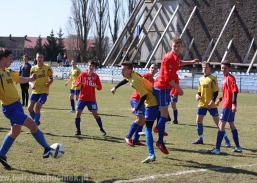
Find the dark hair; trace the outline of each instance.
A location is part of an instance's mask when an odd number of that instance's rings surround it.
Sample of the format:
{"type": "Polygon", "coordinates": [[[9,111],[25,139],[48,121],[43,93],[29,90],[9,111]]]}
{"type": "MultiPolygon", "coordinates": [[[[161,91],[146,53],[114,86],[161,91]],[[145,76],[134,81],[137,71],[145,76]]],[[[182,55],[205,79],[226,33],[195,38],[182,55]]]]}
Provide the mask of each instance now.
{"type": "Polygon", "coordinates": [[[12,51],[9,49],[0,47],[0,59],[4,58],[3,57],[7,58],[11,53],[12,55],[12,51]]]}
{"type": "Polygon", "coordinates": [[[230,62],[227,60],[225,60],[220,63],[230,68],[231,66],[230,62]]]}
{"type": "Polygon", "coordinates": [[[132,63],[126,62],[124,62],[120,65],[125,66],[129,69],[133,70],[133,66],[132,63]]]}
{"type": "Polygon", "coordinates": [[[172,40],[172,43],[179,44],[179,43],[182,44],[182,39],[176,36],[176,38],[175,36],[172,40]]]}
{"type": "Polygon", "coordinates": [[[37,55],[41,55],[45,56],[43,52],[37,52],[36,56],[37,55]]]}
{"type": "Polygon", "coordinates": [[[88,63],[89,65],[89,63],[94,66],[96,66],[96,62],[94,61],[89,60],[88,63]]]}

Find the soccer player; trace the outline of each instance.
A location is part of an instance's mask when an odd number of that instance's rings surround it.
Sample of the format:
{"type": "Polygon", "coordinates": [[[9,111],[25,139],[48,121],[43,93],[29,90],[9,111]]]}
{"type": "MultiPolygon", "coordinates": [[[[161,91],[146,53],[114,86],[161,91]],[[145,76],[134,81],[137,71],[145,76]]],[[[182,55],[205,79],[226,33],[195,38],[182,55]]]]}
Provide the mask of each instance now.
{"type": "MultiPolygon", "coordinates": [[[[30,70],[32,66],[31,65],[28,61],[28,57],[29,56],[25,55],[24,54],[23,59],[24,62],[20,67],[19,75],[23,77],[29,77],[30,75],[30,70]]],[[[27,107],[28,105],[29,95],[28,90],[29,88],[29,84],[27,83],[24,83],[20,84],[22,96],[22,106],[23,106],[27,107]]]]}
{"type": "Polygon", "coordinates": [[[34,121],[25,114],[20,102],[20,98],[16,89],[15,90],[14,82],[23,83],[34,81],[37,76],[33,74],[29,77],[19,77],[19,73],[6,68],[8,68],[11,64],[12,60],[12,53],[10,49],[0,48],[0,71],[1,79],[0,77],[1,82],[0,89],[0,98],[2,105],[2,110],[6,118],[10,120],[11,129],[9,133],[4,137],[0,150],[0,161],[6,169],[11,169],[11,166],[7,163],[6,156],[13,143],[21,131],[21,127],[24,126],[30,129],[31,133],[36,140],[41,146],[45,148],[44,155],[43,153],[43,158],[48,158],[51,149],[46,141],[42,132],[38,128],[34,121]]]}
{"type": "Polygon", "coordinates": [[[78,98],[80,91],[80,85],[79,87],[75,87],[73,83],[75,82],[79,75],[80,75],[81,71],[77,66],[77,62],[73,60],[71,61],[72,69],[70,73],[71,74],[69,79],[65,84],[66,87],[70,81],[71,83],[72,81],[70,92],[70,96],[69,96],[71,108],[70,112],[75,112],[75,106],[74,95],[76,96],[76,100],[78,100],[78,98]]]}
{"type": "MultiPolygon", "coordinates": [[[[155,161],[156,157],[154,153],[153,143],[152,128],[154,121],[157,117],[158,113],[158,107],[156,98],[153,93],[153,88],[151,83],[146,79],[139,74],[133,71],[133,67],[131,63],[124,63],[126,62],[122,63],[121,71],[123,76],[126,80],[128,82],[132,85],[132,87],[136,89],[140,96],[140,100],[137,105],[137,106],[131,109],[132,113],[133,113],[138,110],[143,104],[144,102],[145,106],[145,111],[144,120],[146,124],[145,132],[146,136],[146,142],[149,155],[146,159],[141,162],[144,163],[148,163],[154,161],[155,161]]],[[[110,90],[113,94],[117,91],[115,87],[110,90]]]]}
{"type": "MultiPolygon", "coordinates": [[[[145,106],[142,104],[140,108],[134,112],[135,117],[136,115],[136,119],[131,125],[129,131],[126,137],[125,138],[125,142],[129,145],[131,146],[136,145],[144,145],[143,143],[139,141],[139,132],[142,136],[142,130],[145,123],[145,119],[144,115],[145,111],[145,106]],[[132,138],[133,134],[134,136],[133,141],[132,138]]],[[[153,64],[150,67],[148,72],[143,74],[142,76],[153,84],[154,82],[154,75],[158,72],[158,68],[157,65],[153,64]]],[[[132,108],[135,108],[138,104],[140,100],[140,96],[137,90],[135,89],[132,94],[130,98],[130,104],[132,108]]],[[[120,82],[113,88],[112,87],[111,91],[114,95],[116,89],[125,84],[129,82],[127,81],[129,80],[125,79],[120,82]]]]}
{"type": "MultiPolygon", "coordinates": [[[[216,105],[215,102],[218,95],[218,91],[219,91],[218,85],[217,78],[211,74],[211,64],[208,62],[204,61],[202,64],[202,71],[204,75],[203,76],[199,78],[198,85],[198,92],[196,95],[196,100],[198,101],[198,105],[196,121],[196,128],[198,136],[198,139],[195,141],[191,143],[194,144],[203,144],[203,120],[208,110],[214,121],[214,122],[218,127],[219,121],[218,110],[216,105]]],[[[227,148],[231,146],[228,138],[225,134],[224,138],[225,142],[227,148]]]]}
{"type": "Polygon", "coordinates": [[[39,52],[36,54],[37,64],[38,65],[34,65],[31,69],[29,74],[34,74],[34,72],[37,76],[37,79],[33,82],[29,82],[30,85],[32,89],[32,93],[30,97],[30,100],[28,108],[30,115],[37,125],[40,125],[40,112],[43,105],[47,100],[47,97],[49,93],[49,88],[50,86],[53,82],[53,73],[52,68],[48,65],[44,64],[44,54],[39,52]]]}
{"type": "Polygon", "coordinates": [[[181,66],[198,63],[199,61],[200,60],[196,59],[190,61],[186,61],[180,60],[180,55],[182,51],[183,47],[181,38],[175,37],[172,41],[171,48],[172,46],[172,50],[164,56],[161,62],[161,66],[160,69],[159,74],[156,79],[154,85],[154,89],[155,95],[157,98],[159,108],[160,112],[160,117],[158,121],[157,125],[159,136],[159,138],[157,142],[156,141],[156,146],[165,154],[169,153],[164,144],[163,139],[165,129],[165,125],[168,117],[168,108],[170,101],[170,89],[175,87],[178,91],[178,95],[183,95],[183,91],[180,87],[176,81],[177,75],[177,71],[179,68],[181,66]]]}
{"type": "Polygon", "coordinates": [[[237,110],[237,100],[238,88],[237,86],[235,77],[229,73],[230,71],[230,63],[226,60],[221,63],[221,70],[223,74],[222,83],[222,97],[218,100],[216,101],[216,105],[220,105],[219,104],[222,100],[222,109],[219,122],[219,129],[217,135],[216,143],[216,147],[213,149],[209,151],[209,153],[218,155],[219,153],[220,155],[220,148],[222,140],[225,134],[225,126],[227,122],[228,122],[236,148],[232,151],[235,152],[241,153],[242,151],[239,142],[238,132],[235,126],[234,121],[235,114],[237,110]]]}
{"type": "Polygon", "coordinates": [[[105,130],[103,129],[101,117],[97,114],[98,108],[96,98],[95,89],[100,90],[102,89],[102,85],[99,76],[94,72],[96,65],[97,64],[93,61],[89,61],[87,65],[88,65],[88,70],[85,71],[80,74],[74,84],[75,88],[81,86],[79,97],[77,104],[76,114],[75,119],[75,123],[77,131],[76,131],[75,135],[81,135],[81,131],[80,127],[81,117],[82,112],[85,106],[87,106],[88,110],[91,112],[95,119],[103,136],[107,135],[106,134],[105,130]]]}

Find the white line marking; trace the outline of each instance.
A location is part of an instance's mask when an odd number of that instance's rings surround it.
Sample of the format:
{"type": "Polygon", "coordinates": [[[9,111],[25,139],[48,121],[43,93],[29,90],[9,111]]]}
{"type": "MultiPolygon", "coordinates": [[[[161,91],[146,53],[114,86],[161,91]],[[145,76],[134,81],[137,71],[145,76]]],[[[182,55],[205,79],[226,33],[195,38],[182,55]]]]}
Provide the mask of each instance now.
{"type": "Polygon", "coordinates": [[[156,179],[160,177],[162,178],[165,177],[177,176],[179,175],[190,174],[194,173],[203,172],[210,170],[223,170],[229,168],[237,168],[250,167],[257,166],[257,164],[253,164],[251,165],[240,165],[229,167],[215,167],[207,169],[197,169],[185,171],[175,172],[176,173],[162,174],[154,175],[140,178],[127,180],[122,180],[114,181],[114,183],[122,183],[133,182],[137,182],[144,181],[152,179],[156,179]]]}

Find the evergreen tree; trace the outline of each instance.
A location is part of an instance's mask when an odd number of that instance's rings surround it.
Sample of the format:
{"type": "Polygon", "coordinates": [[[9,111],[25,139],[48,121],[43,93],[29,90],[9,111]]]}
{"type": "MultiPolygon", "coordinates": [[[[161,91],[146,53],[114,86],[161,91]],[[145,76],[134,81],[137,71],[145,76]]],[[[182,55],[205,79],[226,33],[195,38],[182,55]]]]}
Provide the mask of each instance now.
{"type": "Polygon", "coordinates": [[[44,45],[45,50],[46,54],[45,56],[45,60],[50,61],[56,61],[58,53],[60,52],[58,52],[57,39],[55,37],[53,30],[52,30],[49,37],[48,35],[47,37],[47,41],[44,45]]]}
{"type": "Polygon", "coordinates": [[[36,42],[36,44],[34,48],[34,55],[35,57],[36,53],[40,52],[44,53],[44,48],[43,47],[42,40],[41,36],[39,36],[36,42]]]}
{"type": "Polygon", "coordinates": [[[61,28],[60,28],[58,33],[57,34],[57,47],[58,53],[62,53],[65,52],[64,39],[63,37],[64,33],[63,33],[61,28]]]}

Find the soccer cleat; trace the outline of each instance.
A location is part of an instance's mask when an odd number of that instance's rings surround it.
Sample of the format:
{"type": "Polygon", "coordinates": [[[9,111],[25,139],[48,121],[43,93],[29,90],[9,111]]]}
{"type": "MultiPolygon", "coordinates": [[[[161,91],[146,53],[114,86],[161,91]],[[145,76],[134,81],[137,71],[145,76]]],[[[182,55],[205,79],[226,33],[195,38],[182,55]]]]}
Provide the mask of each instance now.
{"type": "Polygon", "coordinates": [[[7,162],[6,157],[0,157],[0,161],[5,168],[7,169],[11,169],[11,167],[7,162]]]}
{"type": "Polygon", "coordinates": [[[105,135],[106,137],[106,133],[102,127],[100,130],[100,131],[104,137],[105,135]]]}
{"type": "Polygon", "coordinates": [[[133,146],[133,143],[131,138],[129,138],[125,137],[125,141],[129,146],[133,146]]]}
{"type": "Polygon", "coordinates": [[[133,145],[144,146],[146,145],[140,141],[136,141],[138,142],[133,142],[133,145]]]}
{"type": "Polygon", "coordinates": [[[170,115],[169,117],[168,115],[167,121],[171,121],[170,115]]]}
{"type": "Polygon", "coordinates": [[[179,121],[175,120],[174,119],[173,124],[178,124],[178,122],[179,121]]]}
{"type": "Polygon", "coordinates": [[[195,140],[197,141],[192,142],[192,144],[203,144],[203,139],[201,138],[199,139],[195,140]]]}
{"type": "Polygon", "coordinates": [[[232,147],[231,146],[230,141],[226,141],[225,143],[225,147],[228,148],[232,147]]]}
{"type": "Polygon", "coordinates": [[[163,142],[163,144],[156,142],[156,146],[165,154],[169,154],[169,153],[164,144],[163,142]]]}
{"type": "Polygon", "coordinates": [[[49,158],[50,153],[51,149],[49,146],[47,149],[46,147],[43,154],[43,158],[49,158]]]}
{"type": "Polygon", "coordinates": [[[155,155],[151,156],[148,156],[144,161],[143,159],[142,163],[147,163],[155,161],[156,159],[155,155]]]}
{"type": "Polygon", "coordinates": [[[236,148],[232,151],[238,153],[242,153],[242,151],[241,147],[234,147],[236,148]]]}
{"type": "Polygon", "coordinates": [[[143,136],[145,136],[145,132],[138,132],[138,135],[143,136]]]}
{"type": "MultiPolygon", "coordinates": [[[[156,127],[153,129],[154,133],[158,133],[158,128],[156,127]]],[[[164,132],[164,136],[168,136],[168,133],[164,132]]]]}
{"type": "Polygon", "coordinates": [[[218,155],[220,154],[220,150],[215,148],[213,148],[213,149],[208,151],[208,153],[218,155]]]}
{"type": "Polygon", "coordinates": [[[81,135],[81,131],[76,131],[75,135],[81,135]]]}

